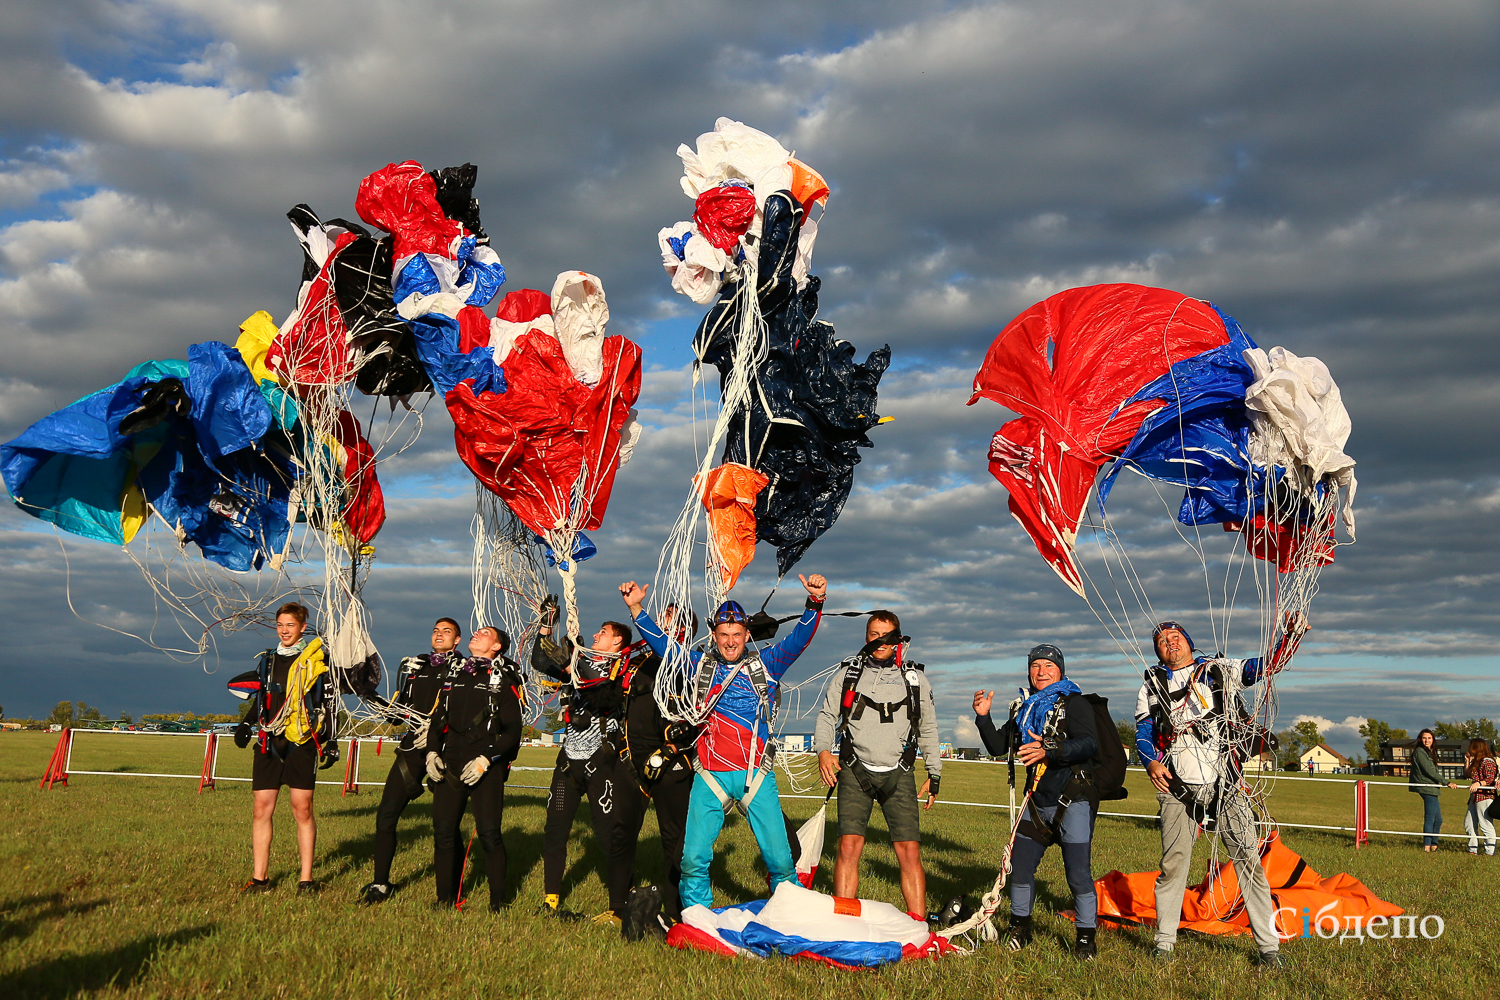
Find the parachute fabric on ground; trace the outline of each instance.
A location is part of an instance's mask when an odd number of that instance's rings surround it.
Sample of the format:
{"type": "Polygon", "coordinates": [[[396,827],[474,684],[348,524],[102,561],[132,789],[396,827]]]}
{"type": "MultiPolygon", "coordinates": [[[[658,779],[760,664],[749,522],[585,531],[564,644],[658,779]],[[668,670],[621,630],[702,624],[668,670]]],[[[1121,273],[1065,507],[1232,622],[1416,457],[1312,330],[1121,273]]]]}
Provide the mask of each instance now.
{"type": "Polygon", "coordinates": [[[682,921],[668,932],[667,943],[677,948],[703,950],[725,955],[765,958],[775,955],[816,960],[841,968],[871,968],[902,961],[933,957],[957,951],[951,943],[930,932],[925,921],[914,919],[890,904],[866,899],[847,899],[825,895],[789,882],[779,883],[770,899],[712,909],[697,904],[683,909],[682,921]]]}

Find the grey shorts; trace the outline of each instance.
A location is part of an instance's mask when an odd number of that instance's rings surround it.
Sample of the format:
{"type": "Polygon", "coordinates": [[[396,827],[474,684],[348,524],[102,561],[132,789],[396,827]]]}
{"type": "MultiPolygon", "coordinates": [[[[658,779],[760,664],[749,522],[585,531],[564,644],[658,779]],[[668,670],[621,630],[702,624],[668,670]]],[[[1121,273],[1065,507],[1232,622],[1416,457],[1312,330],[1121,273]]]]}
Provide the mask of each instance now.
{"type": "Polygon", "coordinates": [[[871,772],[857,761],[839,770],[837,783],[838,805],[838,831],[840,836],[865,836],[874,803],[879,802],[893,843],[910,841],[919,843],[919,809],[914,771],[898,768],[885,772],[871,772]]]}

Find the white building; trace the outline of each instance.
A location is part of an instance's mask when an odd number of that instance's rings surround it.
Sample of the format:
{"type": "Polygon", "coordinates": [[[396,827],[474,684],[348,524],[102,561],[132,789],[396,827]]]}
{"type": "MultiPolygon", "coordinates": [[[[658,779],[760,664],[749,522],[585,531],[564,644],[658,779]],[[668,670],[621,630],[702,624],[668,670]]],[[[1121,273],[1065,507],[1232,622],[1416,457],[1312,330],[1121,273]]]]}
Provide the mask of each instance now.
{"type": "Polygon", "coordinates": [[[1353,769],[1353,762],[1346,757],[1324,744],[1319,744],[1303,753],[1299,758],[1302,770],[1315,773],[1331,773],[1341,769],[1353,769]]]}

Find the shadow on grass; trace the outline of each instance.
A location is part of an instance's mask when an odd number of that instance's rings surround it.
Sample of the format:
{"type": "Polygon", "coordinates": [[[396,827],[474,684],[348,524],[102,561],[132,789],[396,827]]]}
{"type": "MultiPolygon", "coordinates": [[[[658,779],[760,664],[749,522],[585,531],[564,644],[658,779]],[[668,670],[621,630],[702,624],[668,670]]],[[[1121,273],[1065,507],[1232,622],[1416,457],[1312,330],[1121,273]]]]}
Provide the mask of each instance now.
{"type": "Polygon", "coordinates": [[[85,914],[99,907],[110,904],[110,900],[104,899],[71,903],[67,902],[65,894],[58,892],[23,897],[0,906],[0,942],[25,939],[31,936],[44,921],[85,914]]]}
{"type": "Polygon", "coordinates": [[[161,951],[208,936],[216,929],[211,924],[165,934],[149,935],[113,949],[91,953],[72,953],[37,963],[21,970],[0,977],[0,996],[47,1000],[70,997],[82,992],[132,986],[147,973],[151,964],[161,951]]]}

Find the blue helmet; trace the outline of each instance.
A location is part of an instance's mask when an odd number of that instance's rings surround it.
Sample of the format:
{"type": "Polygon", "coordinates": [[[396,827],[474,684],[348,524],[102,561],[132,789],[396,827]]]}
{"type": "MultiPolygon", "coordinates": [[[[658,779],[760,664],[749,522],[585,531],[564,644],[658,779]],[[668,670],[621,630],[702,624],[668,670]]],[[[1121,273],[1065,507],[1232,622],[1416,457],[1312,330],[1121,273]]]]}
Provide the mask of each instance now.
{"type": "Polygon", "coordinates": [[[1188,644],[1190,650],[1197,650],[1190,635],[1187,631],[1180,623],[1173,621],[1164,621],[1155,626],[1152,638],[1154,648],[1156,639],[1166,630],[1175,630],[1180,632],[1188,644]]]}
{"type": "Polygon", "coordinates": [[[725,601],[715,613],[712,620],[712,626],[716,627],[722,624],[733,623],[748,626],[749,616],[737,601],[725,601]]]}

